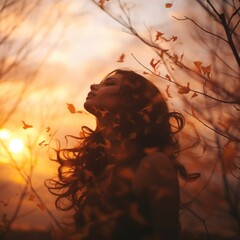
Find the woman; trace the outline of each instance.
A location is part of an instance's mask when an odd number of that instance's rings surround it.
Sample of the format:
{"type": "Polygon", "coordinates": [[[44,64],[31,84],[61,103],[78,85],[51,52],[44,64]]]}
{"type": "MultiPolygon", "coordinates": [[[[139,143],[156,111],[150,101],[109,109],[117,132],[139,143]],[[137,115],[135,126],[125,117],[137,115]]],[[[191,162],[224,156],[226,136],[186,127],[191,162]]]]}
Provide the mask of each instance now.
{"type": "Polygon", "coordinates": [[[91,85],[91,90],[87,97],[84,105],[85,109],[96,117],[97,125],[95,131],[83,126],[80,137],[75,137],[78,143],[76,147],[57,151],[57,161],[60,165],[58,169],[58,179],[49,181],[48,188],[53,194],[57,195],[56,204],[57,208],[64,210],[74,209],[74,220],[79,232],[79,239],[89,240],[102,239],[122,239],[137,240],[144,239],[177,240],[179,231],[179,193],[178,174],[187,179],[196,178],[198,175],[188,175],[185,169],[177,160],[179,145],[173,134],[178,132],[183,128],[184,122],[183,116],[176,112],[169,112],[166,103],[158,89],[149,81],[142,76],[132,71],[124,70],[114,70],[101,83],[91,85]],[[175,120],[175,126],[170,125],[170,119],[175,120]]]}

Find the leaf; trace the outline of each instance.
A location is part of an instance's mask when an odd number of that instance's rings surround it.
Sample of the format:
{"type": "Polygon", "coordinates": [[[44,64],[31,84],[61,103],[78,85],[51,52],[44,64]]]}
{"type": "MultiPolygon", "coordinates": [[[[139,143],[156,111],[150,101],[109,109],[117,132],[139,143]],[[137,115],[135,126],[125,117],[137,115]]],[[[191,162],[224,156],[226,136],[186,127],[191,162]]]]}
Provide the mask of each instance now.
{"type": "Polygon", "coordinates": [[[185,53],[181,54],[180,59],[181,63],[184,55],[184,54],[185,53]]]}
{"type": "Polygon", "coordinates": [[[46,127],[46,132],[49,132],[50,131],[50,127],[46,127]]]}
{"type": "Polygon", "coordinates": [[[199,73],[201,73],[201,68],[202,62],[200,61],[196,61],[194,62],[193,62],[199,73]]]}
{"type": "Polygon", "coordinates": [[[144,71],[143,70],[143,74],[148,75],[146,74],[150,74],[148,72],[144,71]]]}
{"type": "Polygon", "coordinates": [[[39,207],[41,211],[45,211],[46,209],[44,204],[36,204],[37,207],[39,207]]]}
{"type": "Polygon", "coordinates": [[[26,129],[34,127],[33,126],[28,124],[23,121],[22,120],[23,125],[23,129],[26,129]]]}
{"type": "Polygon", "coordinates": [[[72,104],[68,104],[67,102],[68,111],[69,109],[70,113],[76,113],[76,110],[74,105],[72,104]]]}
{"type": "Polygon", "coordinates": [[[159,54],[162,59],[163,55],[169,51],[168,49],[162,49],[164,50],[160,50],[160,54],[159,54]]]}
{"type": "Polygon", "coordinates": [[[177,54],[174,54],[173,58],[172,56],[172,60],[175,64],[177,62],[179,58],[177,54]]]}
{"type": "Polygon", "coordinates": [[[165,34],[163,33],[158,31],[156,32],[155,41],[157,41],[165,34]]]}
{"type": "Polygon", "coordinates": [[[170,85],[167,85],[166,92],[168,97],[171,98],[172,98],[172,97],[169,92],[170,85]]]}
{"type": "Polygon", "coordinates": [[[172,36],[171,39],[174,43],[176,41],[178,37],[176,36],[172,36]]]}
{"type": "Polygon", "coordinates": [[[99,0],[98,5],[99,3],[100,8],[104,9],[105,1],[106,0],[99,0]]]}
{"type": "Polygon", "coordinates": [[[179,88],[178,93],[181,94],[188,94],[190,90],[189,86],[189,82],[188,81],[187,86],[183,86],[179,88]]]}
{"type": "Polygon", "coordinates": [[[156,60],[152,58],[150,62],[150,65],[154,68],[152,69],[156,70],[157,66],[160,62],[162,60],[156,60]]]}
{"type": "Polygon", "coordinates": [[[191,99],[197,97],[198,95],[195,91],[194,93],[191,97],[191,99]]]}
{"type": "Polygon", "coordinates": [[[207,66],[206,67],[202,66],[201,67],[202,72],[203,70],[203,74],[208,76],[209,77],[210,77],[211,69],[211,64],[207,66]]]}
{"type": "Polygon", "coordinates": [[[1,200],[0,199],[0,203],[1,203],[5,206],[3,207],[7,207],[9,203],[9,198],[7,202],[5,202],[1,200]]]}
{"type": "Polygon", "coordinates": [[[36,200],[35,199],[35,195],[34,194],[30,194],[29,199],[27,200],[32,201],[36,200]]]}
{"type": "Polygon", "coordinates": [[[166,3],[165,6],[167,8],[171,8],[173,4],[171,3],[166,3]]]}
{"type": "Polygon", "coordinates": [[[81,110],[77,110],[79,111],[76,111],[76,113],[85,114],[85,112],[81,110]]]}
{"type": "Polygon", "coordinates": [[[120,58],[116,61],[120,63],[124,62],[125,58],[125,54],[123,53],[118,57],[120,58]]]}
{"type": "Polygon", "coordinates": [[[37,144],[42,147],[43,147],[45,142],[47,141],[44,140],[39,143],[37,144]]]}
{"type": "Polygon", "coordinates": [[[171,82],[171,77],[167,74],[166,73],[165,77],[167,80],[171,82]]]}

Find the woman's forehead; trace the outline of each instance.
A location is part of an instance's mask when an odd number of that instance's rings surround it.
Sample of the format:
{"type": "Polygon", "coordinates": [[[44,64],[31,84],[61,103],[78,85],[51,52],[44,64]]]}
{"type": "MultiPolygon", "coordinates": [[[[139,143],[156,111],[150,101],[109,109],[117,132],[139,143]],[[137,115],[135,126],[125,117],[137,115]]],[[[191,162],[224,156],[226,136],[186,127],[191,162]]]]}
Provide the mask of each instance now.
{"type": "Polygon", "coordinates": [[[115,80],[113,81],[119,82],[123,80],[124,76],[122,74],[118,73],[115,73],[111,74],[105,77],[101,82],[102,83],[106,82],[104,81],[115,80]]]}

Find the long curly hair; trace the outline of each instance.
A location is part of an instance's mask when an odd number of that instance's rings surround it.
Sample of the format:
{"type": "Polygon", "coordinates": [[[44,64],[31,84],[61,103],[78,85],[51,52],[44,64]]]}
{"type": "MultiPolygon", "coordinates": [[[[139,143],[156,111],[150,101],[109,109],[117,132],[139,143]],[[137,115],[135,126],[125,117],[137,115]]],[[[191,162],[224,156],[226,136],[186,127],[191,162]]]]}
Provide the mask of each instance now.
{"type": "MultiPolygon", "coordinates": [[[[169,112],[167,105],[158,88],[144,77],[133,71],[117,69],[107,75],[107,77],[116,73],[124,76],[118,94],[122,100],[121,103],[122,107],[118,112],[114,113],[114,130],[120,133],[122,137],[130,139],[136,143],[139,149],[139,157],[133,160],[136,168],[141,160],[149,150],[156,148],[167,153],[180,176],[187,180],[197,179],[199,174],[188,174],[184,166],[178,160],[180,148],[176,135],[184,126],[184,118],[182,114],[177,112],[169,112]]],[[[104,150],[109,143],[103,137],[100,129],[93,130],[83,125],[80,136],[76,137],[72,136],[65,136],[76,139],[76,146],[72,148],[55,150],[56,156],[55,160],[59,165],[57,178],[48,179],[45,183],[51,193],[57,196],[55,203],[57,208],[65,211],[72,209],[79,210],[87,197],[92,182],[100,178],[102,173],[111,162],[104,150]]],[[[111,113],[104,109],[99,109],[99,113],[103,112],[106,117],[111,113]]]]}

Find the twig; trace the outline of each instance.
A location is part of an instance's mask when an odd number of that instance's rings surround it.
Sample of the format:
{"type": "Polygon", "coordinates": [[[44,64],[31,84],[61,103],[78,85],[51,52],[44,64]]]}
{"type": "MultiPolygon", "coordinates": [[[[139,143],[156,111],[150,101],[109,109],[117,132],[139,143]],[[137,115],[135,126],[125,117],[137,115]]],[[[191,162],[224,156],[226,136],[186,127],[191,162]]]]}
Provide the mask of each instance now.
{"type": "MultiPolygon", "coordinates": [[[[220,102],[228,104],[240,104],[240,100],[238,101],[228,101],[216,98],[212,96],[205,93],[201,92],[200,91],[189,88],[190,91],[209,98],[214,100],[220,102]]],[[[157,77],[169,82],[169,79],[166,78],[159,75],[154,72],[149,68],[142,64],[134,55],[134,54],[131,53],[131,54],[136,61],[143,67],[157,77]]],[[[183,87],[182,85],[176,82],[170,82],[178,86],[179,87],[183,87]]]]}
{"type": "Polygon", "coordinates": [[[191,209],[192,208],[187,207],[186,210],[187,210],[201,222],[202,222],[203,225],[206,233],[207,235],[207,239],[210,240],[211,239],[209,233],[206,223],[206,219],[201,218],[196,212],[191,209]]]}
{"type": "Polygon", "coordinates": [[[203,31],[220,39],[228,43],[228,41],[222,37],[216,34],[214,34],[214,33],[207,30],[201,26],[192,19],[186,16],[183,16],[186,18],[181,19],[183,18],[178,18],[174,16],[171,16],[177,20],[182,21],[188,20],[190,21],[199,28],[203,31]]]}
{"type": "Polygon", "coordinates": [[[212,127],[211,127],[198,118],[192,114],[185,110],[184,110],[185,112],[196,119],[206,127],[214,132],[227,139],[231,141],[233,141],[240,142],[240,139],[234,136],[229,136],[216,129],[212,127]]]}
{"type": "Polygon", "coordinates": [[[237,9],[236,9],[229,19],[228,22],[227,26],[228,25],[229,28],[231,21],[235,15],[239,12],[240,8],[240,7],[237,9]]]}
{"type": "Polygon", "coordinates": [[[239,55],[232,38],[232,31],[231,33],[228,25],[226,21],[225,15],[226,14],[222,13],[221,14],[217,12],[217,11],[213,5],[210,1],[211,0],[207,0],[207,2],[211,7],[212,9],[216,14],[219,18],[225,31],[228,41],[227,41],[231,49],[236,60],[238,64],[239,67],[240,65],[240,59],[239,55]]]}

